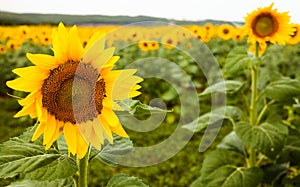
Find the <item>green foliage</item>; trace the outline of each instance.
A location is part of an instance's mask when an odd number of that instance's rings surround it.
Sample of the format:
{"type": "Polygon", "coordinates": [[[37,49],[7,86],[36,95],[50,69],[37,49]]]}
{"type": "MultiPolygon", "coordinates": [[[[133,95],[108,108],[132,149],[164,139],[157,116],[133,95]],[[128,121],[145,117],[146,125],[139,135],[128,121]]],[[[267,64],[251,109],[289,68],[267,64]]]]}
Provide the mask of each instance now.
{"type": "Polygon", "coordinates": [[[220,120],[224,119],[228,119],[233,125],[232,131],[225,136],[215,150],[210,154],[205,157],[202,167],[200,177],[192,183],[191,187],[206,186],[265,186],[265,185],[286,187],[299,184],[299,148],[300,144],[299,107],[300,90],[299,73],[299,63],[296,65],[299,60],[299,48],[288,46],[271,46],[262,57],[248,53],[246,46],[239,46],[232,49],[228,54],[222,68],[226,81],[209,86],[199,95],[202,102],[208,99],[212,93],[223,93],[227,92],[227,106],[220,108],[221,113],[218,112],[213,115],[214,109],[210,112],[202,114],[199,118],[191,123],[183,127],[194,132],[201,132],[206,128],[220,120]],[[225,111],[229,108],[234,109],[230,114],[225,111]],[[286,65],[291,62],[291,66],[286,65]]]}
{"type": "Polygon", "coordinates": [[[210,112],[204,114],[199,117],[190,123],[187,124],[182,127],[185,128],[191,131],[196,132],[202,131],[204,129],[209,125],[212,125],[216,123],[221,120],[228,119],[229,121],[234,123],[234,121],[239,119],[241,117],[242,113],[242,112],[238,107],[232,106],[223,106],[225,107],[220,107],[215,109],[210,112]]]}
{"type": "Polygon", "coordinates": [[[240,138],[237,135],[235,131],[233,131],[228,134],[228,135],[223,138],[221,142],[218,146],[218,148],[222,149],[231,150],[239,153],[246,157],[247,157],[247,153],[244,145],[240,138]]]}
{"type": "Polygon", "coordinates": [[[25,180],[17,182],[14,182],[7,186],[8,187],[39,187],[43,186],[50,187],[56,187],[61,186],[68,187],[72,187],[72,183],[73,183],[72,179],[68,178],[66,179],[57,180],[51,181],[45,181],[29,180],[25,180]]]}
{"type": "Polygon", "coordinates": [[[247,48],[243,46],[240,46],[233,48],[229,53],[227,57],[226,62],[223,69],[224,71],[225,77],[231,77],[235,75],[239,75],[244,73],[244,70],[248,67],[250,60],[251,62],[251,57],[248,56],[247,48]]]}
{"type": "Polygon", "coordinates": [[[64,179],[70,177],[76,173],[77,169],[75,162],[67,157],[67,155],[62,155],[54,149],[45,150],[44,146],[39,143],[31,143],[28,139],[27,132],[21,136],[13,138],[6,142],[0,145],[0,178],[9,178],[13,177],[18,176],[23,179],[35,180],[44,181],[51,181],[59,179],[64,179]]]}
{"type": "Polygon", "coordinates": [[[127,175],[128,174],[117,174],[110,179],[107,184],[107,187],[121,187],[125,186],[132,187],[148,187],[148,185],[144,184],[141,180],[135,177],[127,175]]]}
{"type": "Polygon", "coordinates": [[[106,140],[100,151],[93,149],[93,151],[95,155],[92,154],[91,156],[93,156],[90,158],[95,158],[106,164],[110,166],[116,167],[118,164],[118,160],[119,156],[125,155],[133,151],[133,146],[132,141],[128,138],[122,138],[118,136],[115,136],[114,139],[114,144],[111,144],[107,141],[106,140]]]}
{"type": "Polygon", "coordinates": [[[224,82],[220,82],[210,86],[206,88],[203,92],[199,94],[199,96],[203,96],[209,94],[219,92],[219,93],[223,93],[232,94],[238,91],[242,88],[243,84],[242,82],[233,80],[225,80],[224,82]]]}
{"type": "Polygon", "coordinates": [[[236,128],[235,130],[238,136],[243,142],[245,144],[253,148],[254,148],[258,149],[261,153],[267,156],[272,159],[275,159],[278,154],[282,149],[285,143],[288,132],[288,128],[280,123],[272,123],[274,124],[267,123],[263,123],[258,126],[252,126],[247,122],[243,122],[243,121],[236,124],[236,128]]]}
{"type": "Polygon", "coordinates": [[[300,97],[300,81],[286,77],[284,77],[275,81],[270,82],[268,86],[266,87],[265,92],[266,97],[267,97],[273,100],[282,102],[287,101],[293,100],[294,97],[300,97]]]}
{"type": "Polygon", "coordinates": [[[240,166],[241,157],[239,155],[235,155],[234,152],[229,151],[220,149],[209,154],[204,161],[201,171],[201,176],[197,183],[195,183],[191,186],[215,187],[213,186],[228,187],[256,187],[262,179],[263,173],[259,168],[247,168],[240,166]]]}

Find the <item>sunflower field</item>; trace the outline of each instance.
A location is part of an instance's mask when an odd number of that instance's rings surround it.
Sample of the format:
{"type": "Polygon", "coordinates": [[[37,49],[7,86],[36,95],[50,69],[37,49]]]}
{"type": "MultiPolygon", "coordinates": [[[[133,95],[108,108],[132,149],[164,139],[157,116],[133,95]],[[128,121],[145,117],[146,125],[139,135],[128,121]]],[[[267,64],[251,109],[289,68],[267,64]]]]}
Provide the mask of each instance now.
{"type": "Polygon", "coordinates": [[[0,26],[0,186],[72,186],[76,187],[97,186],[119,187],[126,186],[142,186],[241,187],[271,186],[278,187],[300,186],[300,24],[291,23],[289,13],[277,11],[272,4],[247,13],[244,24],[214,24],[178,26],[170,23],[152,22],[135,23],[123,26],[117,25],[65,25],[61,22],[57,25],[32,25],[0,26]]]}

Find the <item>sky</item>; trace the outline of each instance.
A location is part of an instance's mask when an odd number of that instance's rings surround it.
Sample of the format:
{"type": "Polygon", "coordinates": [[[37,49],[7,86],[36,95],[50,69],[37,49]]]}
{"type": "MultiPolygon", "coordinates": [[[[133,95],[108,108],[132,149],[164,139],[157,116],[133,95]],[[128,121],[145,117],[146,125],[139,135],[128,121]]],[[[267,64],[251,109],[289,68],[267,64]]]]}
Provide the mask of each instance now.
{"type": "Polygon", "coordinates": [[[0,10],[5,11],[19,13],[55,13],[64,14],[87,15],[119,15],[136,16],[141,15],[166,18],[171,19],[186,20],[190,20],[194,21],[208,19],[231,21],[244,21],[244,17],[249,13],[259,7],[269,6],[274,1],[274,7],[278,9],[279,12],[288,12],[291,17],[291,21],[295,23],[300,23],[300,0],[219,0],[153,0],[149,1],[143,0],[0,0],[1,3],[0,10]]]}

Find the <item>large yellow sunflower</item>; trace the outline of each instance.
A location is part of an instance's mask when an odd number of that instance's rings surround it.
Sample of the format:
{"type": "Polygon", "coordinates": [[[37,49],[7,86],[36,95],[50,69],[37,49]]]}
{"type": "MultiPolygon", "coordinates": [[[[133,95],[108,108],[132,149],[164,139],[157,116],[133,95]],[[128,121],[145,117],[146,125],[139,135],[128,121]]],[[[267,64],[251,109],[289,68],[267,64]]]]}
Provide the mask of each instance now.
{"type": "Polygon", "coordinates": [[[27,58],[35,65],[23,68],[18,68],[12,71],[21,77],[6,83],[11,88],[22,91],[30,92],[27,97],[18,101],[23,108],[14,116],[17,117],[28,115],[33,118],[37,118],[39,124],[32,138],[33,141],[44,133],[43,142],[47,150],[57,138],[63,133],[67,144],[69,153],[76,154],[80,158],[84,157],[88,149],[88,145],[92,144],[95,148],[100,149],[103,143],[105,138],[112,144],[113,140],[112,132],[124,137],[128,137],[121,125],[118,118],[112,110],[122,110],[114,101],[136,96],[141,93],[137,91],[140,87],[137,83],[141,82],[142,78],[132,75],[137,71],[132,69],[122,70],[112,70],[114,63],[120,58],[117,56],[113,56],[114,48],[105,49],[105,39],[98,34],[93,35],[85,48],[83,48],[77,32],[77,27],[74,26],[68,30],[61,22],[57,30],[53,30],[52,36],[54,56],[43,54],[27,54],[27,58]]]}
{"type": "Polygon", "coordinates": [[[285,44],[292,34],[294,30],[289,22],[290,22],[290,17],[287,12],[279,13],[277,9],[273,9],[273,2],[269,7],[259,8],[246,16],[245,20],[245,24],[246,32],[248,36],[248,42],[254,43],[259,42],[259,43],[266,42],[270,42],[276,44],[285,44]]]}

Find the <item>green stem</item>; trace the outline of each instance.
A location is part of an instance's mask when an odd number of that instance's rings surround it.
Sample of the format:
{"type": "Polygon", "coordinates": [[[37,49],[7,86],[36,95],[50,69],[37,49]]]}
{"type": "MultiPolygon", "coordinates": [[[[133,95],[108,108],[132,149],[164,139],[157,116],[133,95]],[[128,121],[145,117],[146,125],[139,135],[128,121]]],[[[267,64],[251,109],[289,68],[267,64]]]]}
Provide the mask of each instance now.
{"type": "Polygon", "coordinates": [[[85,156],[81,159],[78,159],[77,162],[79,170],[78,183],[78,187],[88,187],[88,179],[87,181],[88,175],[88,171],[89,151],[88,151],[85,156]]]}
{"type": "MultiPolygon", "coordinates": [[[[256,64],[255,63],[251,69],[251,99],[249,119],[251,126],[255,126],[258,124],[256,123],[257,117],[257,89],[258,71],[258,65],[256,64]]],[[[256,154],[257,154],[254,148],[250,148],[249,153],[249,165],[250,167],[254,167],[256,164],[256,154]]],[[[258,58],[259,54],[258,55],[259,49],[259,45],[260,44],[256,43],[255,48],[255,58],[258,58]]]]}
{"type": "Polygon", "coordinates": [[[74,186],[74,187],[78,187],[78,183],[79,175],[77,174],[73,176],[74,186]]]}
{"type": "Polygon", "coordinates": [[[270,102],[266,104],[265,104],[259,115],[257,119],[256,124],[257,126],[259,124],[265,112],[267,111],[268,107],[274,103],[276,102],[274,100],[270,102]]]}

